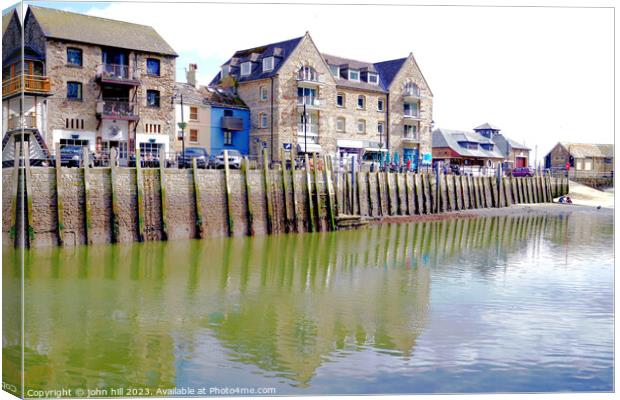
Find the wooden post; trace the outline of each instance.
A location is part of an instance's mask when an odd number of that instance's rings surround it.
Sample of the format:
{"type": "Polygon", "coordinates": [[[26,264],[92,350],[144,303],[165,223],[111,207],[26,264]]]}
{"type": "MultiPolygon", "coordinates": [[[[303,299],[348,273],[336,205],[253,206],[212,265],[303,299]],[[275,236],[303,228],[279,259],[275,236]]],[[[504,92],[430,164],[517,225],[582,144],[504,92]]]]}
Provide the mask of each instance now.
{"type": "MultiPolygon", "coordinates": [[[[114,243],[119,241],[120,232],[119,207],[117,195],[115,188],[118,167],[117,162],[117,150],[114,146],[111,150],[110,161],[110,174],[111,196],[112,210],[111,233],[111,241],[114,243]]],[[[165,191],[163,185],[163,181],[160,176],[160,181],[162,201],[162,219],[164,234],[167,238],[166,232],[165,217],[164,213],[165,207],[164,201],[165,191]]]]}
{"type": "Polygon", "coordinates": [[[548,202],[553,202],[553,198],[551,184],[551,180],[550,173],[547,173],[545,177],[546,187],[548,198],[548,202]]]}
{"type": "MultiPolygon", "coordinates": [[[[90,157],[88,147],[84,146],[82,149],[82,162],[84,195],[85,211],[85,219],[84,223],[85,229],[85,239],[86,244],[92,243],[91,226],[92,228],[91,219],[92,215],[91,215],[90,192],[90,157]]],[[[139,205],[141,200],[139,192],[138,197],[139,205]]],[[[29,168],[29,163],[27,163],[27,168],[29,168]]]]}
{"type": "Polygon", "coordinates": [[[431,200],[431,213],[438,213],[441,211],[439,201],[441,197],[445,197],[441,191],[441,182],[443,182],[440,174],[436,175],[436,179],[429,178],[429,196],[431,200]]]}
{"type": "Polygon", "coordinates": [[[511,189],[512,199],[514,204],[518,204],[519,203],[517,186],[516,182],[516,178],[511,175],[509,178],[511,189]]]}
{"type": "Polygon", "coordinates": [[[424,196],[424,213],[429,215],[432,211],[432,207],[430,191],[429,179],[428,175],[423,173],[421,176],[422,188],[424,196]]]}
{"type": "Polygon", "coordinates": [[[316,225],[318,230],[321,231],[322,229],[321,213],[322,205],[319,187],[318,173],[318,169],[319,165],[318,164],[317,154],[313,152],[313,176],[315,191],[315,209],[316,225]]]}
{"type": "Polygon", "coordinates": [[[361,170],[356,172],[355,177],[356,175],[355,181],[356,179],[356,199],[358,207],[357,210],[358,211],[358,215],[362,216],[361,195],[362,189],[361,176],[362,174],[361,170]]]}
{"type": "Polygon", "coordinates": [[[448,193],[448,198],[450,203],[450,207],[451,211],[459,210],[458,209],[458,207],[456,198],[455,193],[456,195],[454,174],[448,174],[450,175],[446,175],[446,181],[447,185],[446,185],[448,193]]]}
{"type": "Polygon", "coordinates": [[[485,203],[488,209],[493,207],[493,198],[492,189],[490,185],[490,182],[489,177],[485,176],[482,178],[485,197],[485,203]]]}
{"type": "MultiPolygon", "coordinates": [[[[328,163],[329,158],[325,155],[323,156],[324,164],[324,178],[325,182],[324,185],[326,194],[327,206],[327,215],[329,223],[330,230],[334,231],[337,229],[335,217],[334,212],[333,191],[332,182],[330,163],[328,163]]],[[[359,197],[359,191],[358,194],[359,197]]]]}
{"type": "Polygon", "coordinates": [[[248,174],[249,166],[249,160],[247,156],[245,156],[242,161],[241,170],[243,176],[244,188],[245,186],[246,204],[247,236],[254,236],[253,217],[253,213],[251,195],[251,191],[250,187],[248,174]]]}
{"type": "Polygon", "coordinates": [[[374,208],[372,196],[372,192],[370,178],[370,172],[368,172],[364,175],[366,176],[366,180],[368,208],[368,215],[372,217],[374,212],[374,208]]]}
{"type": "Polygon", "coordinates": [[[263,175],[263,187],[265,198],[266,207],[267,215],[267,228],[268,234],[274,233],[273,216],[273,206],[271,192],[271,186],[269,170],[267,149],[263,149],[263,165],[262,169],[263,175]]]}
{"type": "Polygon", "coordinates": [[[230,183],[230,175],[228,154],[228,150],[223,150],[224,164],[224,175],[226,196],[227,214],[228,236],[232,237],[234,234],[234,227],[232,197],[230,183]]]}
{"type": "Polygon", "coordinates": [[[390,174],[389,172],[384,172],[387,198],[387,207],[388,215],[393,215],[392,209],[393,205],[393,203],[391,195],[390,174]]]}
{"type": "MultiPolygon", "coordinates": [[[[20,169],[20,159],[21,147],[20,143],[14,142],[14,164],[12,173],[11,192],[11,203],[10,222],[9,237],[15,242],[12,244],[16,245],[18,236],[17,227],[17,211],[18,201],[20,197],[19,191],[20,169]]],[[[60,163],[58,155],[57,157],[57,163],[60,163]]]]}
{"type": "MultiPolygon", "coordinates": [[[[165,161],[162,156],[159,163],[159,173],[160,195],[161,218],[162,222],[162,232],[163,240],[168,240],[168,228],[167,205],[166,193],[165,183],[166,185],[165,176],[165,161]]],[[[111,161],[111,170],[116,168],[116,148],[112,148],[112,153],[114,157],[111,161]]]]}
{"type": "Polygon", "coordinates": [[[414,190],[416,198],[416,213],[419,214],[423,214],[423,208],[424,200],[423,189],[421,181],[421,176],[419,173],[415,173],[414,176],[414,190]]]}
{"type": "Polygon", "coordinates": [[[510,206],[513,204],[512,199],[512,192],[510,184],[509,177],[502,177],[502,182],[505,198],[505,206],[510,206]]]}
{"type": "Polygon", "coordinates": [[[475,209],[479,208],[478,207],[478,203],[476,197],[476,189],[474,185],[474,177],[472,176],[467,176],[467,180],[468,192],[469,196],[470,208],[475,209]]]}
{"type": "Polygon", "coordinates": [[[291,168],[290,172],[291,180],[292,204],[292,223],[294,232],[298,232],[297,200],[295,175],[296,165],[295,154],[295,150],[293,147],[291,150],[291,168]]]}
{"type": "Polygon", "coordinates": [[[406,214],[408,215],[412,215],[413,213],[413,209],[412,198],[413,192],[412,194],[412,189],[410,181],[410,176],[409,171],[406,171],[404,175],[405,182],[405,186],[406,208],[406,214]]]}
{"type": "Polygon", "coordinates": [[[305,154],[305,164],[306,186],[306,200],[308,215],[308,228],[310,232],[315,232],[316,230],[315,222],[314,217],[314,207],[312,197],[312,183],[310,175],[309,164],[309,159],[307,154],[305,154]]]}
{"type": "Polygon", "coordinates": [[[33,209],[32,198],[33,194],[32,189],[32,177],[30,167],[30,163],[29,142],[24,140],[24,154],[25,176],[26,202],[27,211],[28,215],[27,218],[27,231],[28,245],[31,246],[35,238],[34,229],[33,209]]]}
{"type": "MultiPolygon", "coordinates": [[[[57,228],[58,244],[63,247],[64,243],[64,221],[63,202],[62,179],[62,171],[60,155],[60,143],[55,143],[55,153],[56,157],[55,168],[56,197],[57,203],[57,214],[56,212],[57,220],[57,228]]],[[[114,195],[113,188],[112,184],[112,195],[114,195]]]]}
{"type": "Polygon", "coordinates": [[[204,223],[202,210],[201,197],[198,180],[198,171],[196,158],[192,158],[192,174],[194,193],[195,206],[196,220],[196,236],[201,240],[204,236],[204,223]]]}
{"type": "Polygon", "coordinates": [[[401,198],[402,190],[400,184],[400,173],[395,171],[394,175],[396,183],[396,215],[402,215],[402,209],[401,198]]]}
{"type": "Polygon", "coordinates": [[[281,179],[282,183],[281,184],[283,204],[285,232],[291,232],[291,221],[289,217],[287,202],[288,184],[286,180],[286,162],[285,158],[284,149],[280,147],[281,172],[281,179]]]}
{"type": "Polygon", "coordinates": [[[468,188],[466,181],[467,176],[461,176],[463,175],[459,176],[459,182],[461,190],[462,201],[463,209],[471,209],[468,188]]]}
{"type": "Polygon", "coordinates": [[[375,171],[376,185],[377,190],[378,208],[378,216],[382,216],[384,215],[383,210],[383,206],[381,178],[382,174],[380,174],[378,170],[376,173],[375,171]]]}
{"type": "Polygon", "coordinates": [[[497,179],[492,177],[488,177],[488,181],[490,188],[493,207],[498,208],[496,207],[500,207],[499,188],[497,184],[497,179]]]}

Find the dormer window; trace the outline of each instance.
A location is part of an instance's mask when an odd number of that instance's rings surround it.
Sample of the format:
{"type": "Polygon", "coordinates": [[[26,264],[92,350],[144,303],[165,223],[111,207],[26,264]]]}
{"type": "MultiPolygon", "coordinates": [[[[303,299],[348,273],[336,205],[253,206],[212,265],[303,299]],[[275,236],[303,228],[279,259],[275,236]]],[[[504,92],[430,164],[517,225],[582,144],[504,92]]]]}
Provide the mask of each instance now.
{"type": "Polygon", "coordinates": [[[368,83],[377,85],[379,83],[379,79],[377,74],[371,73],[369,73],[367,77],[367,79],[368,83]]]}
{"type": "Polygon", "coordinates": [[[274,68],[274,58],[275,57],[271,56],[263,59],[263,72],[265,72],[272,71],[274,68]]]}
{"type": "Polygon", "coordinates": [[[333,76],[336,77],[340,77],[340,70],[339,66],[335,65],[330,65],[330,70],[333,76]]]}
{"type": "Polygon", "coordinates": [[[359,70],[349,69],[348,72],[348,79],[354,81],[359,81],[360,79],[360,74],[359,70]]]}
{"type": "Polygon", "coordinates": [[[251,68],[252,70],[251,62],[245,62],[241,64],[241,74],[242,76],[246,76],[251,74],[251,68]]]}
{"type": "Polygon", "coordinates": [[[227,65],[221,67],[221,77],[223,78],[229,75],[229,73],[230,67],[227,65]]]}

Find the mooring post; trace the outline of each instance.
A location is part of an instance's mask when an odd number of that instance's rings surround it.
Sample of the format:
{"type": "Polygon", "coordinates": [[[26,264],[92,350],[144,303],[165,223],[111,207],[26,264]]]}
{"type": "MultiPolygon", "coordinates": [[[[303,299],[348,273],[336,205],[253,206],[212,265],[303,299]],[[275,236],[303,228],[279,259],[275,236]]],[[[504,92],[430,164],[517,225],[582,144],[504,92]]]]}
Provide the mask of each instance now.
{"type": "Polygon", "coordinates": [[[88,244],[92,243],[92,235],[90,231],[92,226],[91,219],[90,190],[90,158],[89,151],[87,146],[82,146],[82,161],[84,197],[85,211],[85,243],[88,244]]]}
{"type": "Polygon", "coordinates": [[[291,231],[289,214],[288,210],[287,201],[288,185],[286,177],[286,162],[284,150],[283,148],[280,148],[281,172],[281,182],[282,194],[283,206],[284,218],[285,232],[289,232],[291,231]]]}
{"type": "Polygon", "coordinates": [[[29,141],[24,141],[25,184],[26,192],[26,204],[28,216],[27,217],[27,229],[28,245],[31,246],[33,241],[35,237],[34,230],[33,207],[32,200],[33,193],[32,192],[32,178],[30,165],[29,141]]]}
{"type": "Polygon", "coordinates": [[[12,175],[11,190],[11,203],[10,222],[9,237],[13,239],[14,245],[17,245],[18,232],[17,231],[17,213],[18,201],[20,197],[19,191],[20,171],[20,159],[21,147],[20,143],[16,142],[14,144],[14,163],[12,175]]]}
{"type": "Polygon", "coordinates": [[[385,173],[384,171],[385,177],[386,190],[387,198],[387,205],[388,215],[393,215],[393,211],[392,210],[393,206],[393,202],[391,194],[390,173],[391,172],[386,171],[385,173]]]}
{"type": "Polygon", "coordinates": [[[401,200],[402,190],[400,182],[400,175],[402,175],[398,172],[394,173],[394,174],[396,182],[396,212],[397,215],[402,215],[402,204],[401,200]]]}
{"type": "Polygon", "coordinates": [[[435,212],[439,212],[440,209],[441,183],[440,168],[439,163],[436,163],[435,174],[435,194],[434,198],[435,202],[434,208],[433,206],[435,212]]]}
{"type": "Polygon", "coordinates": [[[296,163],[295,149],[293,147],[291,150],[291,165],[290,174],[291,178],[292,200],[292,223],[294,232],[298,232],[298,225],[297,206],[296,181],[295,177],[296,163]]]}
{"type": "Polygon", "coordinates": [[[380,177],[381,175],[379,171],[375,171],[376,187],[377,191],[378,209],[378,216],[383,216],[383,207],[382,190],[381,186],[380,177]]]}
{"type": "Polygon", "coordinates": [[[371,183],[370,172],[365,173],[366,179],[366,188],[367,192],[368,210],[368,215],[372,217],[374,211],[372,195],[372,187],[371,183]]]}
{"type": "Polygon", "coordinates": [[[56,197],[57,205],[56,209],[57,225],[57,230],[58,242],[59,246],[64,246],[64,223],[63,202],[62,179],[62,172],[60,156],[60,143],[55,143],[55,169],[56,197]]]}
{"type": "Polygon", "coordinates": [[[421,181],[421,175],[418,171],[414,175],[414,189],[416,201],[416,214],[420,215],[424,213],[423,208],[424,210],[424,196],[423,189],[421,181]]]}
{"type": "Polygon", "coordinates": [[[361,168],[360,170],[356,175],[356,200],[358,204],[358,215],[362,215],[361,197],[362,189],[361,179],[362,175],[361,168]]]}
{"type": "Polygon", "coordinates": [[[269,234],[274,233],[273,214],[273,206],[271,193],[271,186],[269,169],[267,149],[263,149],[263,186],[265,198],[266,207],[267,215],[267,229],[269,234]]]}
{"type": "Polygon", "coordinates": [[[413,214],[412,209],[411,200],[410,200],[412,196],[411,186],[409,176],[409,172],[408,170],[404,172],[405,186],[406,208],[406,213],[407,215],[411,215],[413,214]]]}
{"type": "MultiPolygon", "coordinates": [[[[118,167],[117,162],[117,149],[113,146],[110,153],[110,176],[111,198],[112,217],[111,226],[111,240],[113,243],[118,242],[119,238],[120,226],[117,194],[115,188],[118,167]]],[[[162,216],[162,222],[164,225],[164,233],[165,231],[165,221],[163,213],[162,216]]],[[[161,195],[164,196],[163,186],[161,195]]],[[[162,213],[164,209],[164,206],[162,202],[162,213]]]]}
{"type": "Polygon", "coordinates": [[[232,237],[234,234],[233,206],[232,201],[232,197],[230,183],[230,174],[229,165],[228,150],[223,150],[224,164],[224,175],[226,196],[227,210],[227,214],[228,236],[232,237]]]}
{"type": "Polygon", "coordinates": [[[331,170],[330,165],[328,162],[328,156],[324,155],[323,157],[324,163],[324,171],[325,189],[327,201],[327,207],[328,215],[330,230],[335,231],[336,229],[336,224],[334,212],[333,197],[333,192],[331,176],[331,170]]]}
{"type": "Polygon", "coordinates": [[[317,153],[313,153],[313,176],[315,191],[314,190],[315,196],[315,206],[316,210],[315,212],[316,222],[316,226],[320,232],[322,228],[321,213],[322,205],[319,186],[318,175],[318,169],[319,165],[318,164],[317,153]]]}
{"type": "Polygon", "coordinates": [[[246,205],[247,231],[247,236],[254,236],[253,220],[253,216],[251,196],[249,180],[248,175],[249,164],[249,160],[247,156],[245,156],[242,161],[241,170],[243,176],[243,180],[245,189],[246,205]]]}
{"type": "MultiPolygon", "coordinates": [[[[167,219],[167,204],[165,182],[165,165],[166,161],[163,156],[160,159],[159,166],[160,204],[161,210],[162,232],[163,240],[168,240],[167,219]]],[[[111,164],[115,169],[116,165],[116,156],[111,164]]],[[[117,149],[113,148],[114,154],[115,154],[116,150],[117,149]]]]}
{"type": "Polygon", "coordinates": [[[140,149],[136,149],[136,154],[135,158],[137,197],[138,228],[138,241],[144,241],[144,210],[143,187],[142,177],[141,158],[140,149]]]}
{"type": "Polygon", "coordinates": [[[314,218],[314,207],[312,197],[312,183],[310,173],[309,158],[306,152],[304,155],[305,166],[306,184],[306,202],[308,214],[308,228],[310,232],[315,232],[316,228],[314,218]]]}
{"type": "Polygon", "coordinates": [[[194,193],[195,209],[196,219],[195,223],[196,229],[196,234],[197,238],[202,239],[204,235],[204,225],[201,200],[201,195],[199,187],[197,162],[196,158],[192,158],[192,176],[194,193]]]}

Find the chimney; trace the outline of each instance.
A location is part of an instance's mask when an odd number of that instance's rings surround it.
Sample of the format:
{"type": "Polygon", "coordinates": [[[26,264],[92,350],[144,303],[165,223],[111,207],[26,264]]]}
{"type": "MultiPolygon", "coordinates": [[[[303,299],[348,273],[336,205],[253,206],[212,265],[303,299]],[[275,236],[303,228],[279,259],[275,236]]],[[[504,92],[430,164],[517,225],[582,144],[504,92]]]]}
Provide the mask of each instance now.
{"type": "Polygon", "coordinates": [[[186,79],[188,84],[194,87],[196,87],[196,76],[197,64],[189,64],[189,66],[186,73],[186,79]]]}

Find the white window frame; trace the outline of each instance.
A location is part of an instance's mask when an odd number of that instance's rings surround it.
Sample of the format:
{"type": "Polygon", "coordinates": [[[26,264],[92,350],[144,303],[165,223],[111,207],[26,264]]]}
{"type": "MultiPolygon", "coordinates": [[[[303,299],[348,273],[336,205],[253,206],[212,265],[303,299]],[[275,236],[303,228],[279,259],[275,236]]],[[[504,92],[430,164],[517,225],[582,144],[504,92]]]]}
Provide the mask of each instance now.
{"type": "Polygon", "coordinates": [[[331,74],[335,77],[340,77],[340,67],[336,65],[329,65],[331,74]],[[336,70],[334,74],[334,70],[331,69],[333,68],[337,69],[336,70]]]}
{"type": "Polygon", "coordinates": [[[268,126],[268,118],[266,113],[260,113],[259,116],[259,124],[260,128],[267,128],[268,126]]]}
{"type": "Polygon", "coordinates": [[[250,62],[245,62],[241,64],[240,68],[240,72],[241,76],[247,76],[251,74],[252,67],[252,63],[250,62]],[[244,70],[247,69],[247,70],[245,73],[244,70]]]}
{"type": "Polygon", "coordinates": [[[360,71],[355,69],[349,69],[348,72],[348,80],[356,81],[359,82],[360,80],[360,71]],[[357,79],[353,79],[351,76],[351,74],[352,72],[357,73],[357,79]]]}
{"type": "Polygon", "coordinates": [[[265,86],[260,86],[259,89],[259,97],[261,101],[267,101],[268,99],[268,94],[267,87],[265,86]]]}
{"type": "Polygon", "coordinates": [[[357,122],[356,126],[357,125],[356,129],[358,134],[365,134],[366,132],[366,121],[363,119],[358,119],[357,122]],[[360,124],[363,124],[363,130],[360,130],[360,124]]]}
{"type": "Polygon", "coordinates": [[[366,109],[366,96],[362,95],[359,95],[357,99],[356,109],[362,110],[366,109]],[[359,101],[361,100],[359,99],[363,99],[363,105],[360,107],[359,101]]]}
{"type": "Polygon", "coordinates": [[[262,67],[264,72],[272,71],[274,68],[275,64],[275,60],[273,56],[270,56],[263,59],[262,67]],[[270,63],[270,67],[265,65],[268,64],[270,63]]]}
{"type": "Polygon", "coordinates": [[[378,74],[374,73],[368,73],[367,78],[367,82],[374,85],[378,85],[379,83],[379,78],[378,74]],[[371,76],[375,77],[376,81],[375,82],[371,82],[370,78],[371,76]]]}
{"type": "Polygon", "coordinates": [[[346,104],[346,98],[345,93],[341,92],[339,92],[338,91],[337,96],[336,106],[340,108],[345,108],[346,104]],[[342,105],[338,105],[338,97],[342,97],[343,101],[342,100],[342,105]]]}
{"type": "Polygon", "coordinates": [[[230,66],[228,65],[226,65],[221,67],[221,77],[223,78],[229,75],[230,70],[230,66]]]}
{"type": "Polygon", "coordinates": [[[384,111],[385,103],[384,105],[384,100],[383,98],[379,98],[377,101],[377,110],[380,111],[384,111]]]}
{"type": "Polygon", "coordinates": [[[336,124],[336,128],[337,132],[345,132],[346,128],[346,119],[343,117],[337,117],[336,124]],[[342,123],[342,127],[339,126],[340,121],[342,123]]]}

